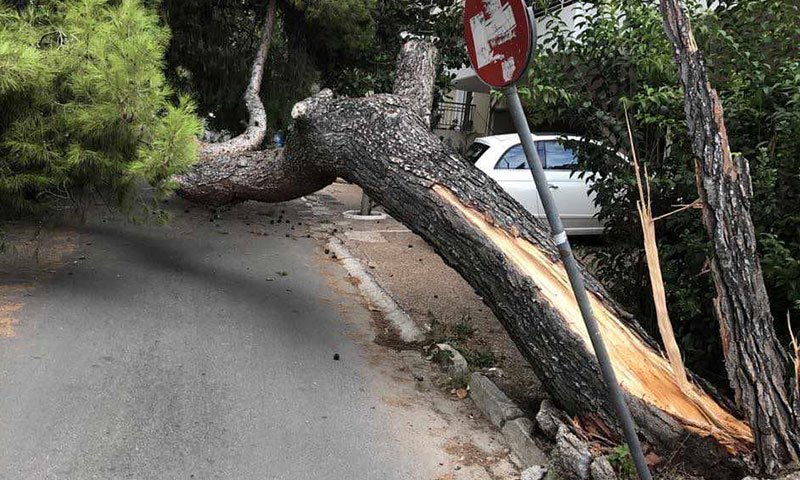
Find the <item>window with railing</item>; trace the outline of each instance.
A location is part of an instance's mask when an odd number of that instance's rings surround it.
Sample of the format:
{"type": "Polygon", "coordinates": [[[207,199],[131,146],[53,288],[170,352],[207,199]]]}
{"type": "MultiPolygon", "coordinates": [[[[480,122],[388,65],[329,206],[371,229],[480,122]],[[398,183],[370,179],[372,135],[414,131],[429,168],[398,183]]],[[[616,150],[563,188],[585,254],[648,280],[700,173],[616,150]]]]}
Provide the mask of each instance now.
{"type": "Polygon", "coordinates": [[[439,101],[434,116],[434,129],[447,130],[470,131],[473,129],[473,116],[475,109],[475,104],[463,102],[439,101]]]}

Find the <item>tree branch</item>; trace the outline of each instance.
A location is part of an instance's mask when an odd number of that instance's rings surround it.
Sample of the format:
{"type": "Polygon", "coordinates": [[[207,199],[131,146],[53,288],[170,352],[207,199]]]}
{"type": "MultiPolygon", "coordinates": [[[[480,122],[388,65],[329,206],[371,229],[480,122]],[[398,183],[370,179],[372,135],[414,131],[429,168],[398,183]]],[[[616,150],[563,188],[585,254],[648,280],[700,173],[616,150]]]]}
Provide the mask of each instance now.
{"type": "MultiPolygon", "coordinates": [[[[196,201],[285,200],[317,190],[338,176],[358,184],[390,213],[427,241],[443,259],[465,278],[497,316],[554,399],[573,414],[589,414],[614,429],[616,422],[590,342],[548,228],[495,183],[433,135],[419,113],[429,100],[384,94],[360,99],[334,98],[330,91],[325,91],[298,104],[293,108],[294,128],[285,152],[267,152],[218,158],[218,166],[206,162],[181,179],[181,194],[196,201]]],[[[741,458],[752,450],[752,433],[748,425],[730,414],[714,397],[693,383],[685,391],[677,384],[668,361],[632,317],[617,305],[593,276],[583,269],[587,287],[616,371],[642,435],[662,452],[686,453],[687,463],[708,467],[721,476],[741,469],[741,458]]],[[[399,80],[398,90],[420,95],[413,83],[399,80]]],[[[422,84],[434,85],[430,78],[417,79],[422,84]]],[[[414,69],[434,75],[436,69],[414,69]]],[[[398,76],[407,77],[403,67],[398,76]]]]}
{"type": "Polygon", "coordinates": [[[259,148],[266,135],[267,127],[267,118],[265,108],[260,97],[260,90],[263,74],[271,43],[276,11],[276,0],[270,0],[258,49],[254,60],[249,83],[243,96],[249,117],[248,127],[243,133],[227,141],[218,143],[201,143],[201,158],[207,158],[219,155],[250,151],[259,148]]]}
{"type": "Polygon", "coordinates": [[[434,90],[439,60],[438,50],[432,43],[418,40],[412,40],[405,43],[398,57],[395,81],[393,91],[396,95],[406,98],[411,102],[410,109],[419,115],[429,127],[431,123],[434,90]]]}

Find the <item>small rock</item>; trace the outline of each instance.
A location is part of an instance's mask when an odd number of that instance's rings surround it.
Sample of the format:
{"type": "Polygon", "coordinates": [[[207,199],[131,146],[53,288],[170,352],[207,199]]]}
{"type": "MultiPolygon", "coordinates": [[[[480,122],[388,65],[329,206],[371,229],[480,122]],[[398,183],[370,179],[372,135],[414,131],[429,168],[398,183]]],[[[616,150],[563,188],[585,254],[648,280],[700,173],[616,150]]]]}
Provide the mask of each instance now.
{"type": "Polygon", "coordinates": [[[448,344],[442,343],[435,346],[442,352],[448,352],[447,359],[443,361],[442,367],[453,380],[458,385],[466,384],[470,373],[469,366],[466,360],[460,352],[448,344]]]}
{"type": "Polygon", "coordinates": [[[340,360],[340,355],[337,353],[336,352],[333,356],[333,360],[338,361],[340,360]]]}
{"type": "Polygon", "coordinates": [[[533,466],[523,471],[521,474],[520,480],[545,480],[547,475],[547,467],[536,465],[538,466],[533,466]]]}
{"type": "Polygon", "coordinates": [[[606,456],[601,456],[596,458],[595,458],[590,467],[591,476],[592,480],[617,480],[617,477],[610,462],[606,456]]]}
{"type": "Polygon", "coordinates": [[[548,399],[545,399],[541,402],[539,411],[536,416],[536,421],[540,429],[546,436],[552,440],[556,438],[559,428],[563,423],[564,414],[553,405],[548,399]]]}
{"type": "Polygon", "coordinates": [[[551,453],[551,468],[562,478],[580,480],[589,480],[591,475],[590,470],[590,466],[592,462],[592,456],[586,443],[580,439],[565,425],[560,425],[556,437],[556,444],[551,453]]]}

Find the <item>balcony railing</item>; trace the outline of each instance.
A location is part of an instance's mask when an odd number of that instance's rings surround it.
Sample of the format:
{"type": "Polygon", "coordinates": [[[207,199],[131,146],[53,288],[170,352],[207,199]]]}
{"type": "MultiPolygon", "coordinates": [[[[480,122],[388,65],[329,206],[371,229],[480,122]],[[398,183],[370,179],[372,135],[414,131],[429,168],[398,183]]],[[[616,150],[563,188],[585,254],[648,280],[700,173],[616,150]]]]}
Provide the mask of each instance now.
{"type": "Polygon", "coordinates": [[[475,105],[468,103],[443,101],[438,103],[437,108],[434,114],[434,129],[447,130],[470,131],[473,129],[473,114],[475,110],[475,105]]]}

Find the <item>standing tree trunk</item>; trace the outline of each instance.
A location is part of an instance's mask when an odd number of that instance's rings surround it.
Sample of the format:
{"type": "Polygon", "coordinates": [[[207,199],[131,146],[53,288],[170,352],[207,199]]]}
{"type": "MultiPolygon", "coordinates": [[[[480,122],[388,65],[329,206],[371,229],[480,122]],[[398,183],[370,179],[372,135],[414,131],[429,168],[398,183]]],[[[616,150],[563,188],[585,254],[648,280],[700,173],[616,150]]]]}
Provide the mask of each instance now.
{"type": "Polygon", "coordinates": [[[717,294],[715,308],[720,327],[727,371],[736,395],[737,405],[746,412],[754,432],[757,454],[761,467],[768,473],[773,473],[783,465],[798,461],[799,446],[795,420],[787,390],[787,355],[777,338],[758,256],[756,238],[750,214],[752,188],[748,162],[744,158],[731,155],[720,99],[709,82],[703,57],[695,42],[690,23],[681,0],[661,0],[661,8],[667,35],[673,44],[685,95],[685,108],[689,133],[697,160],[696,177],[703,208],[703,220],[714,248],[711,269],[717,294]]]}
{"type": "Polygon", "coordinates": [[[271,43],[276,11],[276,0],[269,0],[265,22],[257,52],[252,67],[251,76],[243,97],[249,116],[248,128],[243,133],[227,141],[218,143],[202,143],[201,148],[201,157],[210,157],[227,154],[232,154],[254,150],[260,147],[266,135],[267,127],[267,117],[264,105],[260,97],[260,90],[263,74],[271,43]]]}
{"type": "MultiPolygon", "coordinates": [[[[284,154],[259,152],[216,159],[217,165],[201,164],[193,172],[177,179],[181,186],[179,193],[196,201],[288,200],[317,190],[339,176],[359,185],[391,214],[427,241],[444,259],[468,281],[497,316],[554,399],[571,412],[617,426],[614,409],[605,395],[606,388],[567,276],[546,226],[534,217],[499,186],[435,137],[416,106],[428,102],[395,95],[380,95],[358,99],[336,99],[329,90],[294,106],[295,129],[284,154]]],[[[740,459],[751,452],[753,438],[749,425],[730,414],[714,395],[693,384],[684,390],[677,384],[670,364],[635,320],[610,298],[598,281],[583,269],[592,304],[616,372],[643,437],[662,452],[687,453],[686,460],[722,478],[741,467],[740,459]]],[[[405,50],[405,55],[422,52],[425,43],[405,50]]],[[[416,70],[432,76],[435,69],[423,68],[416,70]]],[[[409,68],[419,67],[419,62],[408,62],[409,68]]]]}

